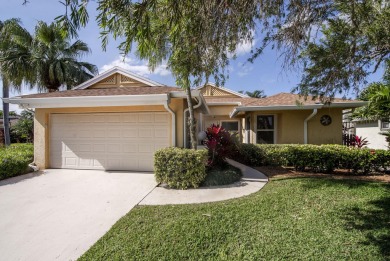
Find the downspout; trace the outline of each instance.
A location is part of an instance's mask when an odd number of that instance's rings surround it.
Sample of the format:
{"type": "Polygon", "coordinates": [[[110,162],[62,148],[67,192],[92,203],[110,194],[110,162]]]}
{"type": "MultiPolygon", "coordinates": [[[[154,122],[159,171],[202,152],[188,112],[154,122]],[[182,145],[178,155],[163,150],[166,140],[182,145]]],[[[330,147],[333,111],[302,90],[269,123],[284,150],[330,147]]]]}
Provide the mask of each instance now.
{"type": "Polygon", "coordinates": [[[168,93],[166,103],[164,103],[164,107],[171,115],[171,119],[172,127],[171,125],[172,131],[172,146],[175,147],[176,145],[176,115],[174,111],[169,107],[170,99],[170,97],[168,93]]]}
{"type": "Polygon", "coordinates": [[[318,110],[317,109],[313,109],[313,111],[304,121],[304,144],[307,144],[308,142],[308,121],[314,117],[317,113],[318,110]]]}
{"type": "MultiPolygon", "coordinates": [[[[189,108],[185,109],[184,111],[183,118],[184,119],[183,122],[184,127],[183,125],[184,135],[183,134],[184,141],[184,148],[187,148],[187,140],[186,136],[187,130],[187,122],[186,117],[187,119],[187,113],[189,110],[189,108]]],[[[193,107],[194,110],[198,108],[202,105],[202,99],[199,99],[198,102],[198,104],[193,107]]]]}

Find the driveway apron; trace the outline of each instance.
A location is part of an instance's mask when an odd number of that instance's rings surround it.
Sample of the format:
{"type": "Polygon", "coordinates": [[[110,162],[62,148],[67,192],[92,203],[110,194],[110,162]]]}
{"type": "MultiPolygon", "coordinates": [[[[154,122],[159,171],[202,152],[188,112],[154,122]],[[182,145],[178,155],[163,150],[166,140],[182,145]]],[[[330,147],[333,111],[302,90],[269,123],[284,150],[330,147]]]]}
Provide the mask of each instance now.
{"type": "Polygon", "coordinates": [[[30,174],[6,180],[0,182],[0,260],[75,260],[81,255],[112,227],[119,218],[123,216],[142,200],[157,184],[152,173],[114,172],[87,170],[75,170],[52,169],[36,174],[30,174]]]}

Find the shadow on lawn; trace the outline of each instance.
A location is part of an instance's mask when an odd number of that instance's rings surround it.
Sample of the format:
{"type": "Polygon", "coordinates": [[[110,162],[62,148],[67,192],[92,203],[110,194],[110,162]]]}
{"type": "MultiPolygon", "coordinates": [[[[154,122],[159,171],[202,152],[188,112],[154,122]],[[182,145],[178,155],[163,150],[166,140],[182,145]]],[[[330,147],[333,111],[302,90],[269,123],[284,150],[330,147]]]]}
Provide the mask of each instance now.
{"type": "MultiPolygon", "coordinates": [[[[390,260],[390,196],[388,196],[378,200],[374,200],[367,203],[367,208],[362,208],[356,207],[345,212],[344,217],[343,217],[346,221],[346,229],[355,229],[364,233],[367,240],[360,243],[367,245],[373,245],[377,247],[380,251],[382,255],[386,260],[390,260]]],[[[386,188],[390,190],[390,185],[386,188]]]]}
{"type": "Polygon", "coordinates": [[[377,182],[373,181],[358,180],[348,179],[336,179],[331,176],[323,175],[319,176],[303,176],[289,177],[273,179],[272,182],[275,182],[289,180],[304,180],[308,181],[302,184],[301,183],[301,187],[307,189],[319,189],[323,187],[332,187],[339,186],[351,188],[354,188],[370,186],[381,186],[377,182]]]}

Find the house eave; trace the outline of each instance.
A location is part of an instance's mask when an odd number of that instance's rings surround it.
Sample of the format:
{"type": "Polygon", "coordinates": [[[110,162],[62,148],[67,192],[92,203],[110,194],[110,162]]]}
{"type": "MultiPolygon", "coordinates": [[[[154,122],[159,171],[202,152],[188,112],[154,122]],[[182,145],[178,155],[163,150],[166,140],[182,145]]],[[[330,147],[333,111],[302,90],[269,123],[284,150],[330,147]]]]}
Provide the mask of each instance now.
{"type": "Polygon", "coordinates": [[[301,106],[293,105],[273,106],[254,106],[238,107],[234,109],[233,110],[230,114],[230,118],[232,118],[236,116],[239,112],[260,111],[269,111],[288,110],[309,110],[317,108],[320,108],[324,105],[320,104],[318,105],[313,105],[301,106]]]}
{"type": "Polygon", "coordinates": [[[17,104],[23,108],[57,108],[80,107],[94,107],[117,106],[149,105],[164,105],[169,98],[168,94],[155,94],[153,95],[127,95],[105,96],[89,96],[67,97],[36,98],[25,98],[17,97],[9,98],[6,102],[13,104],[17,104]]]}
{"type": "Polygon", "coordinates": [[[300,105],[286,105],[264,106],[248,106],[238,107],[233,110],[230,114],[231,118],[235,117],[239,112],[258,111],[270,111],[291,110],[308,110],[324,108],[355,108],[363,106],[367,104],[368,103],[364,102],[358,101],[360,102],[354,102],[336,103],[324,104],[300,105]]]}

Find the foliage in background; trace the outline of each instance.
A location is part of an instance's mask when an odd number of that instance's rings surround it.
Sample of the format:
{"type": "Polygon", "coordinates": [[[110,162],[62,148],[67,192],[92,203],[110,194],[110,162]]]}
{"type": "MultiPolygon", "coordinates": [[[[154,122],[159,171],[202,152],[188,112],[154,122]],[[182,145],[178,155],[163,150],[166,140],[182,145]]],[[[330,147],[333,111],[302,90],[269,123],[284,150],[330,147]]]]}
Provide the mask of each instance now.
{"type": "Polygon", "coordinates": [[[390,119],[390,81],[388,82],[379,82],[373,83],[363,90],[358,97],[358,99],[369,102],[368,105],[356,109],[352,115],[352,119],[369,120],[375,120],[390,119]]]}
{"type": "Polygon", "coordinates": [[[184,149],[173,147],[161,149],[154,153],[154,171],[157,182],[162,183],[166,183],[169,187],[181,189],[194,188],[199,187],[204,180],[206,176],[207,150],[200,150],[184,149]]]}
{"type": "MultiPolygon", "coordinates": [[[[390,35],[390,5],[388,1],[374,0],[356,1],[333,0],[335,1],[307,1],[311,3],[316,2],[326,2],[330,7],[327,11],[323,12],[324,22],[320,26],[320,34],[316,35],[312,35],[313,39],[308,39],[308,43],[300,53],[299,59],[303,61],[304,71],[299,85],[294,89],[304,95],[310,94],[324,98],[328,96],[332,97],[338,94],[346,93],[352,88],[357,94],[360,87],[367,83],[367,76],[376,72],[378,68],[384,67],[384,78],[390,78],[390,47],[389,43],[390,35]]],[[[309,7],[308,12],[316,12],[309,7]]],[[[299,16],[297,20],[302,20],[299,16]]]]}
{"type": "Polygon", "coordinates": [[[4,148],[0,148],[0,180],[8,178],[15,176],[24,174],[30,171],[27,165],[32,162],[34,157],[33,152],[33,144],[14,144],[4,148]]]}
{"type": "MultiPolygon", "coordinates": [[[[14,111],[9,111],[9,116],[20,116],[14,111]]],[[[0,117],[3,117],[3,112],[4,111],[0,110],[0,117]]]]}
{"type": "Polygon", "coordinates": [[[34,111],[28,110],[23,110],[21,113],[19,120],[13,125],[12,125],[10,130],[11,132],[11,142],[16,143],[32,143],[34,138],[34,111]]]}
{"type": "Polygon", "coordinates": [[[388,144],[388,148],[390,151],[390,130],[389,130],[385,132],[380,133],[382,134],[381,135],[385,136],[386,141],[388,144]]]}
{"type": "MultiPolygon", "coordinates": [[[[253,158],[252,162],[256,162],[251,166],[269,165],[284,166],[291,166],[300,171],[310,170],[315,172],[330,173],[337,169],[345,169],[357,173],[362,173],[367,174],[373,171],[390,171],[390,150],[377,150],[373,151],[369,149],[361,149],[339,145],[298,145],[294,144],[282,145],[276,145],[262,144],[251,148],[251,156],[255,153],[261,157],[255,161],[253,158]]],[[[240,154],[248,154],[248,146],[241,146],[240,154]]],[[[242,157],[237,158],[240,162],[242,157]]]]}
{"type": "Polygon", "coordinates": [[[0,21],[0,75],[2,82],[3,125],[4,133],[4,143],[7,147],[10,145],[9,114],[9,104],[3,100],[9,98],[10,87],[19,90],[22,83],[29,80],[31,75],[29,74],[33,68],[31,63],[27,62],[26,55],[29,50],[24,46],[24,42],[19,37],[15,38],[15,34],[22,36],[29,35],[27,31],[20,26],[20,21],[17,19],[11,19],[4,21],[0,21]],[[14,61],[11,68],[9,64],[7,66],[4,58],[8,52],[13,52],[14,61]]]}
{"type": "MultiPolygon", "coordinates": [[[[166,61],[176,80],[177,85],[186,90],[189,110],[191,146],[196,149],[196,139],[194,118],[190,87],[199,86],[207,81],[209,77],[213,77],[218,85],[224,82],[229,73],[228,68],[229,62],[240,44],[254,43],[256,37],[258,45],[253,47],[251,61],[255,60],[268,47],[281,50],[285,58],[285,65],[303,65],[304,73],[301,82],[295,89],[304,95],[311,94],[322,97],[331,97],[340,92],[347,91],[351,88],[357,89],[370,73],[380,67],[389,65],[390,13],[390,6],[385,0],[349,1],[342,0],[276,1],[272,0],[216,1],[203,0],[161,1],[157,0],[135,1],[102,0],[97,2],[97,22],[100,27],[103,50],[107,46],[109,37],[122,40],[119,48],[124,55],[129,54],[136,45],[135,52],[139,58],[148,60],[151,70],[166,61]]],[[[77,30],[86,25],[89,21],[88,8],[89,0],[65,0],[65,14],[55,18],[66,35],[77,36],[77,30]]]]}
{"type": "MultiPolygon", "coordinates": [[[[254,98],[265,98],[268,96],[266,95],[265,94],[264,90],[254,90],[253,92],[247,91],[245,93],[247,96],[254,98]]],[[[243,91],[239,91],[239,93],[243,93],[245,92],[243,91]]]]}
{"type": "MultiPolygon", "coordinates": [[[[7,31],[8,39],[8,44],[0,48],[0,63],[2,72],[7,74],[11,80],[14,76],[12,71],[16,71],[31,87],[37,86],[39,91],[57,91],[61,86],[65,86],[69,89],[93,77],[98,71],[95,65],[85,62],[79,61],[79,59],[90,52],[87,44],[79,40],[72,43],[71,38],[63,35],[62,30],[55,22],[50,24],[40,21],[36,25],[34,34],[32,35],[18,23],[10,23],[3,27],[7,31]]],[[[16,88],[20,89],[22,82],[17,82],[13,84],[16,88]]]]}
{"type": "Polygon", "coordinates": [[[206,138],[204,144],[208,150],[209,158],[208,166],[212,167],[217,166],[222,167],[226,165],[226,158],[233,156],[237,153],[237,148],[236,139],[225,129],[221,126],[212,124],[211,126],[207,128],[206,133],[206,138]]]}

